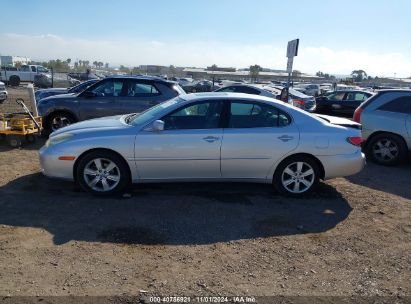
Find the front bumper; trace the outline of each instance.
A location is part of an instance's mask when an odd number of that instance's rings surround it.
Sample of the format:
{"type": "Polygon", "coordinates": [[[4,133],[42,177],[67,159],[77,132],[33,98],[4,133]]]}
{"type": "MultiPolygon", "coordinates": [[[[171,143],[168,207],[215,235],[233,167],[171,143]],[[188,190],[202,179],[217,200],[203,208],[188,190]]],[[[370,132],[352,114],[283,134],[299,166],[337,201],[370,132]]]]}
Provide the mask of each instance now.
{"type": "Polygon", "coordinates": [[[329,179],[333,178],[353,175],[361,171],[364,167],[366,163],[365,156],[360,150],[353,154],[344,155],[322,156],[317,156],[323,165],[325,173],[325,179],[329,179]]]}
{"type": "Polygon", "coordinates": [[[45,176],[49,177],[62,179],[67,180],[75,180],[73,175],[75,160],[71,161],[59,160],[58,157],[63,155],[63,153],[59,153],[59,151],[53,147],[49,148],[44,145],[39,151],[39,157],[40,161],[41,171],[45,176]]]}

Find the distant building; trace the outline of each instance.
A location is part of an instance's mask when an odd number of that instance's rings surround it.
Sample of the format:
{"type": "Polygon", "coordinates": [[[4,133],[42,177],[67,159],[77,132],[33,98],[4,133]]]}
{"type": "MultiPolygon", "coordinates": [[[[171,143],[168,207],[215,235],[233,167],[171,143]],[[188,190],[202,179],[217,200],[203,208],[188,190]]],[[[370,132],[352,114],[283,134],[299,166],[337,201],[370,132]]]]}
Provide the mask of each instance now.
{"type": "Polygon", "coordinates": [[[139,68],[141,72],[148,74],[165,74],[168,72],[169,68],[170,67],[155,65],[140,65],[139,68]]]}
{"type": "Polygon", "coordinates": [[[14,66],[17,64],[15,63],[20,63],[24,65],[27,64],[31,63],[31,59],[27,57],[19,56],[0,56],[0,62],[2,66],[14,66]]]}

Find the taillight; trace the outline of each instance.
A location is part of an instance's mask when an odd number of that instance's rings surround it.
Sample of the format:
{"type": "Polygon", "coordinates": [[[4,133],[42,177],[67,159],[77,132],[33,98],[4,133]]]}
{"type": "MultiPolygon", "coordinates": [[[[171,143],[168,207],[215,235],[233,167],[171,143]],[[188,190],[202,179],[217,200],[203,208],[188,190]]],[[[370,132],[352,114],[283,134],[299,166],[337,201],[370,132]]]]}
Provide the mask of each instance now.
{"type": "Polygon", "coordinates": [[[297,104],[303,105],[306,103],[302,100],[301,100],[296,99],[292,101],[297,104]]]}
{"type": "Polygon", "coordinates": [[[353,145],[358,147],[362,145],[363,140],[361,136],[358,136],[354,137],[349,137],[347,138],[347,142],[348,142],[353,145]]]}
{"type": "Polygon", "coordinates": [[[361,121],[361,115],[363,111],[364,110],[360,107],[362,106],[358,107],[355,111],[353,116],[353,120],[358,123],[362,122],[361,121]]]}

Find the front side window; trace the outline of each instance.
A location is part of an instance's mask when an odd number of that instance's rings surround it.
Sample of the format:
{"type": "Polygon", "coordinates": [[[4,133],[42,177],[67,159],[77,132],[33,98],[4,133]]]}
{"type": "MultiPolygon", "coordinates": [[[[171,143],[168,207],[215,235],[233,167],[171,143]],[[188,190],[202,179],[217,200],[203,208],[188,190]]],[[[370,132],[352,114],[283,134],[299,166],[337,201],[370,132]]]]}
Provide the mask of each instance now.
{"type": "Polygon", "coordinates": [[[229,128],[250,128],[273,127],[280,127],[285,126],[291,123],[291,120],[289,116],[283,112],[272,106],[260,103],[246,102],[232,102],[231,105],[229,121],[229,128]]]}
{"type": "Polygon", "coordinates": [[[340,93],[336,93],[329,95],[328,99],[334,101],[342,101],[344,97],[345,93],[341,92],[340,93]]]}
{"type": "Polygon", "coordinates": [[[160,93],[156,87],[154,85],[146,83],[142,83],[135,81],[130,81],[128,87],[127,92],[127,96],[129,97],[142,96],[150,96],[159,95],[160,93]]]}
{"type": "Polygon", "coordinates": [[[102,83],[93,88],[92,91],[96,96],[105,97],[112,97],[123,96],[122,92],[123,88],[123,81],[119,80],[107,80],[109,81],[105,81],[102,83]]]}
{"type": "Polygon", "coordinates": [[[219,128],[222,108],[222,102],[199,102],[199,103],[188,105],[173,112],[167,115],[161,119],[165,122],[164,129],[167,130],[192,129],[210,129],[219,128]]]}
{"type": "Polygon", "coordinates": [[[31,66],[31,68],[32,72],[36,72],[36,67],[35,66],[31,66]]]}
{"type": "Polygon", "coordinates": [[[395,99],[379,107],[378,110],[401,113],[407,114],[411,114],[411,96],[403,96],[395,99]]]}

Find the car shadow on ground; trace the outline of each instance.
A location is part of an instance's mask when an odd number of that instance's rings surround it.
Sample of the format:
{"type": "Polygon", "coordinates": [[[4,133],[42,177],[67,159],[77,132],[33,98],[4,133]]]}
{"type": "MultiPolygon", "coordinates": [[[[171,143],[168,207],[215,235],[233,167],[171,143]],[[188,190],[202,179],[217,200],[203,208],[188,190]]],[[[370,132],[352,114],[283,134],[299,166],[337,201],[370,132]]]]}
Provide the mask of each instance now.
{"type": "Polygon", "coordinates": [[[370,188],[400,196],[407,199],[411,199],[411,188],[409,187],[411,175],[411,158],[408,161],[395,167],[384,166],[375,164],[371,162],[368,162],[364,169],[356,175],[347,177],[348,180],[353,183],[370,188]]]}
{"type": "Polygon", "coordinates": [[[52,233],[54,244],[62,244],[72,240],[129,244],[162,245],[178,245],[207,244],[263,237],[293,235],[324,232],[334,227],[348,217],[352,209],[344,198],[332,187],[326,184],[321,184],[318,190],[305,199],[295,199],[283,197],[274,193],[270,185],[225,183],[152,184],[134,186],[130,191],[131,196],[127,198],[121,197],[104,198],[92,196],[77,189],[74,183],[48,179],[37,173],[18,178],[0,188],[0,224],[18,227],[31,227],[42,228],[52,233]]]}

